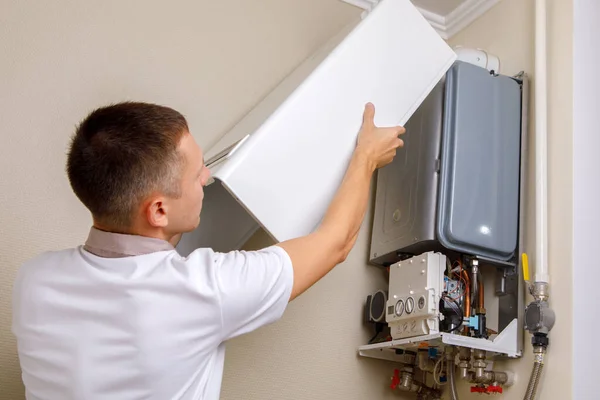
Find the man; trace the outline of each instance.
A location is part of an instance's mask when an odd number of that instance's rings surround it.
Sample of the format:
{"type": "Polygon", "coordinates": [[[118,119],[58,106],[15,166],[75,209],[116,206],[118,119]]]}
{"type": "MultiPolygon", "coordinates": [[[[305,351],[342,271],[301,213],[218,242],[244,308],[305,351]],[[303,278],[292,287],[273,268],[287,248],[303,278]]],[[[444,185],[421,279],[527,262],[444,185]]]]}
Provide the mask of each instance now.
{"type": "Polygon", "coordinates": [[[204,187],[211,174],[204,164],[202,152],[190,133],[185,118],[175,110],[157,105],[131,102],[104,107],[94,111],[77,127],[68,156],[67,173],[74,192],[91,213],[94,222],[85,245],[72,249],[45,253],[25,264],[20,270],[15,284],[13,300],[13,325],[28,399],[158,399],[218,399],[224,362],[224,344],[227,340],[278,320],[289,303],[345,259],[354,244],[366,210],[370,181],[375,170],[391,162],[403,141],[397,137],[405,131],[402,127],[378,128],[374,126],[374,106],[366,106],[356,147],[345,177],[320,226],[313,233],[254,252],[217,253],[209,249],[198,249],[184,259],[174,249],[182,233],[194,230],[200,221],[204,187]]]}

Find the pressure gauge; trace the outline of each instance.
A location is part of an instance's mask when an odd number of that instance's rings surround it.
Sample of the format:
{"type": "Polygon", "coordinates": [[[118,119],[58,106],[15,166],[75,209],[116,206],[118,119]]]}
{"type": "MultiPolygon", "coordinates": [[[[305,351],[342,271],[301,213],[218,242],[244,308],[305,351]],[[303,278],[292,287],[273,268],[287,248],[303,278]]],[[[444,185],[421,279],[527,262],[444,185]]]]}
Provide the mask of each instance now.
{"type": "Polygon", "coordinates": [[[406,301],[405,309],[407,314],[411,314],[414,310],[414,305],[415,307],[414,300],[412,297],[409,297],[406,301]]]}
{"type": "Polygon", "coordinates": [[[404,310],[404,304],[403,300],[398,300],[395,307],[395,315],[399,317],[400,316],[403,314],[404,310]]]}

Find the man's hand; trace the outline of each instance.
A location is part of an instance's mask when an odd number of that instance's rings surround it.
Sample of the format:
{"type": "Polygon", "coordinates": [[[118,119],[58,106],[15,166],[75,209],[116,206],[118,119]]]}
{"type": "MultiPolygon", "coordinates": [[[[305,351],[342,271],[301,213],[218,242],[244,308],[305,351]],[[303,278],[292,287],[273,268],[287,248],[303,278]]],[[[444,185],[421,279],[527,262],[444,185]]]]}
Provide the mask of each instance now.
{"type": "Polygon", "coordinates": [[[370,103],[365,106],[362,125],[358,138],[357,145],[343,181],[327,211],[321,224],[315,232],[303,237],[283,242],[279,244],[291,258],[294,270],[294,285],[290,301],[302,293],[324,276],[334,267],[346,259],[358,236],[358,232],[365,214],[368,201],[370,182],[374,171],[390,163],[396,155],[396,150],[403,146],[403,142],[398,136],[406,131],[403,127],[378,128],[374,124],[374,106],[370,103]]]}
{"type": "Polygon", "coordinates": [[[363,122],[355,151],[357,153],[363,153],[374,165],[374,169],[382,167],[392,162],[396,154],[397,149],[403,146],[403,142],[398,136],[406,132],[403,127],[380,128],[376,127],[374,123],[375,109],[371,103],[368,103],[365,108],[363,116],[363,122]]]}

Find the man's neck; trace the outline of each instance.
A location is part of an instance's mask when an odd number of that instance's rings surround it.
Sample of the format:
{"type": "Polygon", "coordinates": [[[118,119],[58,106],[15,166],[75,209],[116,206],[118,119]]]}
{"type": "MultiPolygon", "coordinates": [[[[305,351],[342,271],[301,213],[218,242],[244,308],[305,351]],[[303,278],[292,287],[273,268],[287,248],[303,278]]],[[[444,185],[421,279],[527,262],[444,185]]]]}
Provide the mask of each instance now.
{"type": "Polygon", "coordinates": [[[118,258],[143,255],[158,252],[174,250],[174,246],[169,242],[159,238],[145,236],[141,235],[103,230],[93,226],[84,245],[85,250],[97,256],[105,258],[118,258]]]}
{"type": "Polygon", "coordinates": [[[156,228],[139,226],[135,226],[135,225],[130,228],[119,228],[107,226],[97,221],[93,221],[93,227],[97,229],[105,232],[147,237],[158,239],[166,241],[170,243],[174,246],[178,243],[180,238],[181,238],[181,234],[166,234],[162,228],[156,228]]]}

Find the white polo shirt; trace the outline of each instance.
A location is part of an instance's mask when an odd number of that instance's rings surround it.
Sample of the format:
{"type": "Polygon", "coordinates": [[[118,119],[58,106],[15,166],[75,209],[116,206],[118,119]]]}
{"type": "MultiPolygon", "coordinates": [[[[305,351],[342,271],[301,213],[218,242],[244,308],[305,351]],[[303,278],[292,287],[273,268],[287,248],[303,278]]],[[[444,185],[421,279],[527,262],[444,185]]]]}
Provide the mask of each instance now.
{"type": "Polygon", "coordinates": [[[275,246],[256,252],[217,253],[209,249],[198,249],[184,259],[168,242],[144,237],[107,233],[92,229],[86,245],[73,249],[46,253],[26,263],[18,273],[13,294],[13,332],[17,339],[23,379],[28,400],[45,399],[76,400],[99,399],[142,399],[163,400],[174,399],[215,400],[219,398],[224,362],[224,341],[279,320],[288,304],[293,284],[292,261],[283,249],[275,246]]]}

